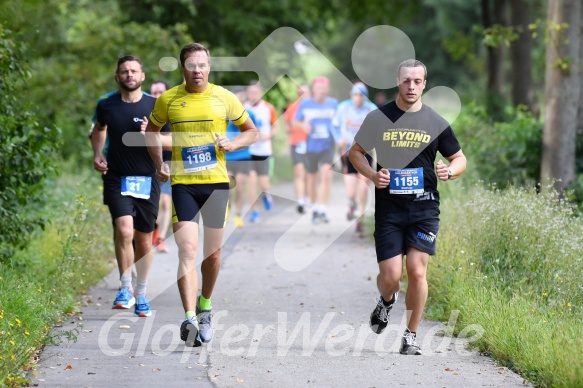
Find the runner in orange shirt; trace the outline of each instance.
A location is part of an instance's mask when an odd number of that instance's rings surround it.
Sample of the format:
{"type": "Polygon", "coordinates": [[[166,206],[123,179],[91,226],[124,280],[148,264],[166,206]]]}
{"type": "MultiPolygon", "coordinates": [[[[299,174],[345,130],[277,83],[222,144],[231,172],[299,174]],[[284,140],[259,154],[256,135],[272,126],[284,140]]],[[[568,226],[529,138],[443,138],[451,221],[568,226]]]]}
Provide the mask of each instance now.
{"type": "Polygon", "coordinates": [[[298,213],[304,214],[306,205],[306,176],[304,162],[304,158],[306,151],[306,144],[307,136],[305,131],[301,128],[294,125],[295,115],[301,101],[310,96],[310,91],[308,85],[300,85],[297,90],[297,100],[289,104],[286,109],[284,117],[286,130],[291,150],[290,149],[294,171],[294,191],[296,200],[298,204],[297,209],[298,213]]]}

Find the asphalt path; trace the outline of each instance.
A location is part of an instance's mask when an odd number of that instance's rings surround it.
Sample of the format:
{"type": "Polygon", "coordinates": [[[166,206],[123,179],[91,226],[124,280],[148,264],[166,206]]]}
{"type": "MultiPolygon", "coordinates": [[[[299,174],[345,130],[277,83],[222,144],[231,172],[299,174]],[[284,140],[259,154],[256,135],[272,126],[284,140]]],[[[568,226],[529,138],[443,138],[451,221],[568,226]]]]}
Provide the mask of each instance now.
{"type": "MultiPolygon", "coordinates": [[[[296,387],[301,386],[381,387],[386,386],[459,387],[513,387],[529,385],[521,377],[475,351],[467,349],[467,339],[444,336],[444,323],[423,321],[418,330],[418,339],[423,351],[423,356],[403,356],[398,353],[405,322],[404,293],[391,313],[389,325],[381,335],[374,334],[368,326],[369,316],[375,305],[377,267],[372,239],[355,233],[355,224],[346,220],[346,200],[341,179],[335,176],[328,214],[331,223],[312,225],[310,214],[297,214],[291,184],[282,184],[271,189],[276,204],[270,212],[265,212],[260,201],[261,221],[236,230],[229,221],[222,253],[222,269],[212,298],[215,334],[213,341],[198,348],[186,348],[179,337],[179,327],[184,318],[176,283],[177,249],[172,236],[168,237],[169,253],[156,253],[148,288],[153,314],[150,318],[138,318],[130,311],[111,310],[111,304],[119,284],[117,268],[84,296],[80,314],[66,317],[62,325],[52,331],[75,334],[76,342],[64,340],[58,345],[46,345],[35,372],[30,372],[28,377],[37,387],[134,387],[215,386],[221,387],[258,386],[296,387]]],[[[461,328],[465,337],[479,336],[485,329],[477,325],[461,328]]],[[[456,314],[452,313],[449,326],[456,326],[456,314]]]]}

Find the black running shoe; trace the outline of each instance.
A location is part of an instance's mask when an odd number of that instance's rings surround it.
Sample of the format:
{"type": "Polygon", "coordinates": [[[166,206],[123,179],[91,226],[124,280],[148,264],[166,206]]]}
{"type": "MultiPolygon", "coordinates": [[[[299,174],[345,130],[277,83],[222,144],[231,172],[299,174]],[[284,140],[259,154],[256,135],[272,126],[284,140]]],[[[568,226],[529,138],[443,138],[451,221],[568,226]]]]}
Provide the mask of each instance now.
{"type": "Polygon", "coordinates": [[[180,331],[180,336],[181,340],[185,341],[185,345],[188,347],[198,347],[203,346],[199,336],[198,324],[197,320],[191,321],[187,319],[181,324],[180,331]]]}
{"type": "Polygon", "coordinates": [[[392,300],[391,304],[387,306],[385,305],[383,300],[380,296],[377,300],[377,305],[373,311],[370,316],[370,321],[369,323],[371,330],[377,334],[381,334],[387,326],[390,312],[392,309],[398,297],[398,293],[395,293],[392,300]]]}
{"type": "Polygon", "coordinates": [[[403,336],[402,343],[400,350],[400,354],[409,355],[422,355],[421,350],[416,340],[416,333],[410,332],[407,328],[403,336]]]}

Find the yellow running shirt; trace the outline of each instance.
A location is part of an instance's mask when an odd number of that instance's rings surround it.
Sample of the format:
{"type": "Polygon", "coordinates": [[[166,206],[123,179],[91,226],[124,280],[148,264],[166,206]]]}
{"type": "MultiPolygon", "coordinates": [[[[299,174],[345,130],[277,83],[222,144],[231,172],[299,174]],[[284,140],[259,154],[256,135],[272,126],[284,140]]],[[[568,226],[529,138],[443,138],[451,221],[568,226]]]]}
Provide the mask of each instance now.
{"type": "Polygon", "coordinates": [[[229,119],[235,124],[240,125],[246,121],[249,116],[246,110],[234,94],[222,87],[209,83],[207,89],[202,93],[187,93],[184,84],[171,88],[158,98],[149,119],[158,127],[162,127],[166,122],[170,122],[172,137],[172,151],[171,180],[172,184],[201,184],[230,182],[227,174],[225,153],[215,146],[216,134],[225,135],[229,119]]]}

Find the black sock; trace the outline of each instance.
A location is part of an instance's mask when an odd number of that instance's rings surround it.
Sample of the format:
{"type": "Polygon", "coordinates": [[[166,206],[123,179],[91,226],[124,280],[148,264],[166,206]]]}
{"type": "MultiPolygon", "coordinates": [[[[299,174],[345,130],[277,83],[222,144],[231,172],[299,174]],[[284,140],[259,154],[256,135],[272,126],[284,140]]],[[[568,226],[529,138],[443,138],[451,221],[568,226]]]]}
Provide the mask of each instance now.
{"type": "Polygon", "coordinates": [[[387,302],[387,300],[386,302],[382,296],[381,295],[381,299],[384,305],[388,307],[389,306],[393,305],[395,301],[395,294],[394,294],[391,300],[387,302]]]}

